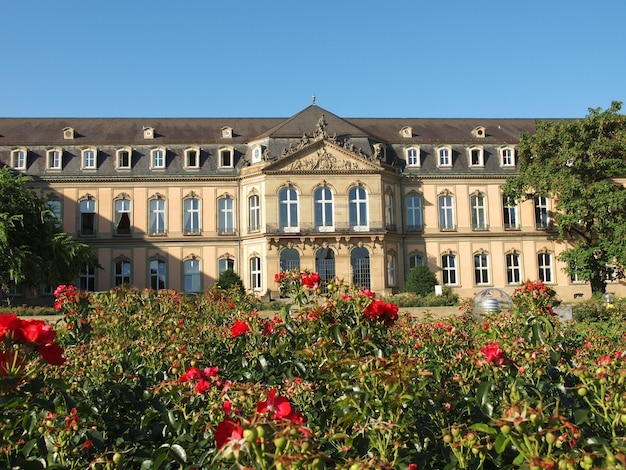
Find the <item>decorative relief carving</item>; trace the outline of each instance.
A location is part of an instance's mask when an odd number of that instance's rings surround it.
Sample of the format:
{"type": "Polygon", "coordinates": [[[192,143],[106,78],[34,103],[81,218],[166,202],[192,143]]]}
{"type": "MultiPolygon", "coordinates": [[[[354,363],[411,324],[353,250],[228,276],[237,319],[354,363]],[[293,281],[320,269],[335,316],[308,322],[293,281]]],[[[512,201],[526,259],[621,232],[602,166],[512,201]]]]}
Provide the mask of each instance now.
{"type": "Polygon", "coordinates": [[[358,162],[347,159],[339,159],[324,149],[320,149],[315,155],[308,156],[293,162],[284,168],[285,170],[306,171],[313,171],[317,170],[321,171],[334,170],[353,170],[361,168],[358,162]]]}

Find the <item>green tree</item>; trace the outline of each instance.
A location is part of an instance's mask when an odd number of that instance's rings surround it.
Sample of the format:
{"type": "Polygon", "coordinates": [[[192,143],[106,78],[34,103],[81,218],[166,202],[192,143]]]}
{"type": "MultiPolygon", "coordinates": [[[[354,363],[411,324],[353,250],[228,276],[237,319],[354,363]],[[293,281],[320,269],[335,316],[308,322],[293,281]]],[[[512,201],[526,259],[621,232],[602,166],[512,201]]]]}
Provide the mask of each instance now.
{"type": "Polygon", "coordinates": [[[220,289],[227,290],[234,288],[238,289],[241,293],[245,293],[243,282],[237,273],[231,269],[227,269],[220,274],[217,281],[217,285],[220,289]]]}
{"type": "Polygon", "coordinates": [[[571,275],[577,275],[578,279],[589,281],[593,292],[604,292],[606,288],[606,279],[612,269],[619,278],[625,277],[623,267],[626,263],[626,190],[623,184],[626,173],[626,115],[620,114],[621,102],[613,102],[609,110],[590,109],[587,117],[579,120],[541,121],[536,123],[536,132],[531,135],[525,134],[520,137],[518,174],[508,179],[503,189],[504,196],[518,201],[539,196],[551,198],[554,202],[553,220],[560,240],[569,242],[570,247],[559,255],[559,259],[566,263],[566,271],[571,275]]]}
{"type": "Polygon", "coordinates": [[[34,190],[29,187],[30,178],[22,175],[14,175],[7,167],[0,168],[0,290],[6,290],[12,286],[20,285],[27,288],[34,288],[43,285],[55,285],[72,282],[87,265],[97,267],[97,260],[93,248],[86,244],[78,242],[62,231],[54,213],[50,210],[46,199],[38,196],[34,190]]]}
{"type": "Polygon", "coordinates": [[[403,288],[404,292],[411,292],[421,296],[425,296],[435,291],[435,285],[437,284],[437,280],[435,274],[429,270],[427,266],[421,265],[416,265],[409,273],[403,288]]]}

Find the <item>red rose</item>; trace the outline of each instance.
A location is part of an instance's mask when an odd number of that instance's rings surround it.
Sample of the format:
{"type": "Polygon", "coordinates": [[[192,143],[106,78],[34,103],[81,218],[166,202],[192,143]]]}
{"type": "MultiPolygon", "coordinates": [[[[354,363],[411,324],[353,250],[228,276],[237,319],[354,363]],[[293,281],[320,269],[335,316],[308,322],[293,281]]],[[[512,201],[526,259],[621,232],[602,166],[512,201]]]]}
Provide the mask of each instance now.
{"type": "Polygon", "coordinates": [[[7,313],[2,313],[0,316],[0,339],[5,338],[12,339],[20,342],[23,338],[22,329],[23,321],[15,315],[7,313]]]}
{"type": "Polygon", "coordinates": [[[318,273],[314,272],[315,273],[308,273],[304,272],[303,274],[302,272],[302,284],[311,289],[313,289],[317,288],[320,283],[321,280],[318,273]]]}
{"type": "Polygon", "coordinates": [[[36,349],[42,359],[46,362],[51,365],[60,365],[64,364],[65,360],[63,356],[63,349],[56,343],[53,343],[41,346],[38,346],[36,349]]]}
{"type": "Polygon", "coordinates": [[[498,367],[502,366],[505,360],[505,355],[504,351],[500,349],[498,343],[491,343],[486,345],[481,349],[481,353],[487,358],[487,362],[494,365],[498,367]]]}
{"type": "Polygon", "coordinates": [[[229,418],[227,418],[220,422],[217,427],[215,434],[215,440],[217,448],[220,449],[229,441],[233,439],[238,440],[243,438],[243,428],[239,426],[236,422],[229,418]]]}
{"type": "Polygon", "coordinates": [[[48,324],[41,320],[28,320],[23,322],[22,330],[25,341],[40,345],[47,345],[52,343],[56,337],[56,331],[52,328],[48,324]]]}
{"type": "Polygon", "coordinates": [[[245,322],[240,320],[236,320],[233,325],[231,329],[231,337],[234,338],[238,337],[245,334],[250,331],[249,327],[245,322]]]}

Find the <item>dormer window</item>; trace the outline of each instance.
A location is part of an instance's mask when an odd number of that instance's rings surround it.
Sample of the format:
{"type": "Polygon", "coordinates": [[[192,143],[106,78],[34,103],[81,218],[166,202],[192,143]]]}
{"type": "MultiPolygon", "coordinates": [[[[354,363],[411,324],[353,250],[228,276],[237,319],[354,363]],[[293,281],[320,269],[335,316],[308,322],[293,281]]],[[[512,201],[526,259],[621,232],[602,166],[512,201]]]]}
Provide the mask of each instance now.
{"type": "Polygon", "coordinates": [[[421,165],[420,152],[420,147],[410,147],[405,150],[406,154],[406,158],[407,166],[412,167],[418,167],[421,165]]]}
{"type": "Polygon", "coordinates": [[[438,167],[452,167],[452,149],[449,147],[441,147],[437,149],[438,161],[438,167]]]}
{"type": "Polygon", "coordinates": [[[233,168],[234,164],[234,152],[232,148],[222,148],[219,152],[219,168],[233,168]]]}
{"type": "Polygon", "coordinates": [[[123,148],[116,151],[116,169],[130,169],[132,164],[132,148],[123,148]]]}
{"type": "Polygon", "coordinates": [[[47,168],[49,169],[60,170],[62,167],[62,161],[63,151],[58,148],[54,148],[56,149],[51,149],[47,151],[47,168]]]}
{"type": "Polygon", "coordinates": [[[400,130],[400,135],[404,138],[409,138],[413,137],[413,132],[412,127],[406,126],[400,130]]]}
{"type": "Polygon", "coordinates": [[[151,169],[164,169],[166,166],[166,149],[159,147],[151,150],[151,169]]]}
{"type": "Polygon", "coordinates": [[[74,129],[70,127],[67,127],[63,129],[63,138],[66,140],[70,140],[74,139],[75,133],[74,129]]]}
{"type": "Polygon", "coordinates": [[[227,126],[223,127],[222,126],[221,133],[222,138],[229,139],[233,137],[233,130],[231,127],[227,126]]]}
{"type": "Polygon", "coordinates": [[[485,138],[486,134],[486,130],[485,127],[481,126],[477,126],[471,131],[472,135],[476,138],[485,138]]]}
{"type": "Polygon", "coordinates": [[[500,152],[501,164],[502,167],[515,167],[515,151],[513,147],[506,146],[499,149],[500,152]]]}
{"type": "Polygon", "coordinates": [[[146,139],[154,139],[155,133],[154,128],[150,127],[143,127],[143,138],[146,139]]]}
{"type": "Polygon", "coordinates": [[[468,149],[468,153],[469,163],[470,167],[484,167],[484,149],[481,147],[471,147],[468,149]]]}
{"type": "Polygon", "coordinates": [[[25,170],[27,166],[27,149],[23,148],[18,148],[20,149],[15,149],[11,151],[11,165],[14,169],[19,170],[25,170]]]}
{"type": "Polygon", "coordinates": [[[93,148],[82,149],[82,169],[96,169],[97,165],[97,149],[93,148]]]}
{"type": "Polygon", "coordinates": [[[190,147],[185,150],[184,155],[185,160],[184,161],[184,167],[189,169],[198,168],[200,167],[200,149],[197,147],[190,147]]]}

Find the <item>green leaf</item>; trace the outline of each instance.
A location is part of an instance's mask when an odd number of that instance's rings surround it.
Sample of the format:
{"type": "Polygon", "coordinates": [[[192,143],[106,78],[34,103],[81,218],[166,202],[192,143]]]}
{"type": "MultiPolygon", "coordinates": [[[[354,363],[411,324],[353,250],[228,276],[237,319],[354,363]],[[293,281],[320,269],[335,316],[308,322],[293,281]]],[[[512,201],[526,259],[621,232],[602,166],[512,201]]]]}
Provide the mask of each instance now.
{"type": "Polygon", "coordinates": [[[478,387],[477,392],[476,398],[481,409],[487,416],[492,416],[493,412],[493,404],[491,401],[491,391],[494,385],[489,381],[485,381],[480,383],[478,387]]]}
{"type": "Polygon", "coordinates": [[[179,463],[186,463],[187,461],[187,454],[183,447],[177,444],[173,444],[170,448],[171,451],[174,456],[179,463]]]}
{"type": "Polygon", "coordinates": [[[507,448],[510,440],[508,436],[503,434],[499,434],[496,439],[494,444],[494,448],[498,454],[502,454],[507,448]]]}
{"type": "Polygon", "coordinates": [[[476,423],[472,425],[471,424],[470,429],[484,433],[492,435],[494,435],[498,434],[498,431],[484,423],[476,423]]]}

